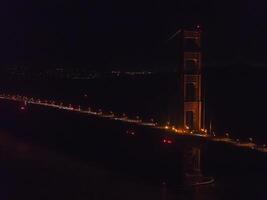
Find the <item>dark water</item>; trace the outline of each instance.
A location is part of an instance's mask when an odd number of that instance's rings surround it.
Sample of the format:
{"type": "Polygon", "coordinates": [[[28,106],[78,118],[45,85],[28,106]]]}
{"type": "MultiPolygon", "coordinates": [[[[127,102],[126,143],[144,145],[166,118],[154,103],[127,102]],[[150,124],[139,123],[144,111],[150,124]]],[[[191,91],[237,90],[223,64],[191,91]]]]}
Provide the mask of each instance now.
{"type": "Polygon", "coordinates": [[[142,182],[126,178],[113,172],[102,169],[91,164],[85,163],[67,156],[48,151],[45,149],[19,141],[9,136],[2,132],[0,136],[1,137],[0,170],[0,184],[1,188],[0,199],[101,199],[155,199],[215,199],[211,191],[207,188],[195,190],[185,191],[169,189],[163,186],[158,186],[146,184],[142,182]]]}
{"type": "Polygon", "coordinates": [[[1,199],[101,199],[156,199],[163,200],[167,199],[196,200],[243,199],[266,199],[266,184],[254,175],[239,176],[223,177],[217,178],[216,184],[208,186],[191,189],[184,189],[166,188],[164,185],[158,186],[146,184],[141,181],[137,181],[129,179],[107,170],[98,168],[91,164],[86,163],[42,149],[23,143],[18,142],[13,146],[14,140],[7,146],[1,143],[0,178],[1,191],[0,194],[1,199]]]}

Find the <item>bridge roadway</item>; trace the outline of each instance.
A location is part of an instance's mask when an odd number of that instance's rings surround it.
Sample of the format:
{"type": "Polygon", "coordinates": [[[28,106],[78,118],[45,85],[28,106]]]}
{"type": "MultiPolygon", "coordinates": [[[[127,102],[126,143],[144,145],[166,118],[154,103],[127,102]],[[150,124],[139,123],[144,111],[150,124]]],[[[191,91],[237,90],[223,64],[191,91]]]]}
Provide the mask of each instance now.
{"type": "MultiPolygon", "coordinates": [[[[0,99],[13,101],[22,102],[26,105],[31,104],[54,108],[62,110],[66,110],[72,112],[81,113],[102,118],[107,118],[111,120],[118,121],[135,125],[147,127],[154,129],[164,130],[165,132],[172,133],[175,135],[184,136],[189,136],[190,138],[194,137],[197,138],[201,138],[205,140],[228,144],[238,147],[262,152],[267,153],[267,145],[258,145],[253,143],[252,139],[248,142],[242,142],[238,139],[232,139],[228,137],[219,137],[207,135],[205,132],[199,133],[200,134],[193,133],[187,130],[183,130],[175,127],[166,125],[164,126],[159,125],[155,122],[146,122],[139,119],[131,119],[126,116],[119,116],[113,113],[104,114],[100,108],[98,111],[93,111],[90,109],[86,109],[88,110],[82,109],[79,105],[74,107],[70,104],[67,106],[63,104],[63,102],[58,103],[52,100],[44,100],[39,99],[31,98],[24,96],[18,95],[0,94],[0,99]]],[[[173,141],[167,139],[162,142],[169,144],[173,141]]],[[[26,109],[23,105],[20,109],[26,109]]]]}

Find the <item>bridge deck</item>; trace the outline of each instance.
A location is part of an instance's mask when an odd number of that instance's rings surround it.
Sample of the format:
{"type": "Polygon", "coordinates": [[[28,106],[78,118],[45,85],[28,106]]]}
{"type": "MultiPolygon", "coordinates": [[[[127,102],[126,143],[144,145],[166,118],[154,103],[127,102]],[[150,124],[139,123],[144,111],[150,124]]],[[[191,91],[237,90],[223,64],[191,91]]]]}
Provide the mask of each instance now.
{"type": "MultiPolygon", "coordinates": [[[[56,102],[52,100],[45,100],[30,98],[25,96],[15,95],[9,95],[1,94],[0,99],[21,102],[25,102],[26,104],[30,104],[44,106],[77,113],[80,113],[101,118],[105,118],[110,120],[119,121],[119,122],[131,124],[137,127],[139,126],[146,127],[152,129],[157,129],[162,131],[163,133],[172,134],[178,137],[184,136],[189,138],[198,140],[198,138],[202,138],[204,140],[225,143],[238,147],[247,148],[253,150],[259,151],[267,154],[267,146],[263,145],[258,145],[252,142],[241,142],[237,139],[231,139],[228,137],[216,137],[207,135],[202,133],[198,134],[192,133],[188,131],[179,129],[175,127],[163,126],[159,125],[154,122],[145,122],[140,119],[131,119],[124,116],[118,116],[113,113],[111,114],[103,114],[102,111],[94,111],[82,109],[80,105],[75,108],[69,104],[68,106],[64,105],[61,103],[56,104],[56,102]]],[[[168,143],[168,141],[165,142],[168,143]]]]}

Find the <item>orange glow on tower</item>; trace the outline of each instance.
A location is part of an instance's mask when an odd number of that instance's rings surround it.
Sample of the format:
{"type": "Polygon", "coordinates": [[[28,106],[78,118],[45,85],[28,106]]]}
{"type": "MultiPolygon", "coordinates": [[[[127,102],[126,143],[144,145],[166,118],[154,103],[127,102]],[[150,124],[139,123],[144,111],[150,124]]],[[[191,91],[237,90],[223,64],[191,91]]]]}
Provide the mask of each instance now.
{"type": "Polygon", "coordinates": [[[182,38],[183,40],[183,55],[182,74],[183,108],[183,125],[184,129],[195,130],[199,131],[204,128],[203,126],[204,122],[203,122],[202,93],[202,77],[201,73],[202,69],[202,64],[201,41],[201,32],[199,24],[194,30],[183,30],[182,38]]]}

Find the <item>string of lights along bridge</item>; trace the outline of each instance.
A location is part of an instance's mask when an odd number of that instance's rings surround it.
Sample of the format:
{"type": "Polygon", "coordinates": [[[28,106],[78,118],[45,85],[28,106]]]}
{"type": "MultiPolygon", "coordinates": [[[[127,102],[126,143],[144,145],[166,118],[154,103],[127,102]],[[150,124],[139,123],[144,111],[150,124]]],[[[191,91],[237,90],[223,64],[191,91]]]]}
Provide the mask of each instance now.
{"type": "MultiPolygon", "coordinates": [[[[22,112],[26,110],[28,105],[33,104],[31,105],[36,105],[53,108],[61,110],[65,110],[70,112],[81,113],[85,114],[89,116],[94,116],[123,122],[124,123],[128,123],[157,129],[161,129],[169,133],[176,135],[196,137],[201,137],[207,140],[226,143],[232,145],[239,147],[246,148],[262,152],[267,153],[267,146],[263,144],[264,145],[258,145],[253,142],[253,138],[249,138],[247,142],[243,142],[238,139],[231,139],[229,134],[227,133],[222,137],[214,135],[208,135],[207,130],[203,130],[199,133],[194,132],[188,129],[184,129],[178,128],[174,126],[170,126],[167,122],[166,125],[161,125],[156,122],[147,122],[143,121],[140,117],[136,117],[136,119],[132,119],[128,117],[124,114],[120,116],[120,115],[110,112],[107,114],[103,113],[101,109],[94,111],[89,108],[85,109],[78,105],[74,106],[71,104],[65,104],[62,102],[57,102],[53,100],[44,100],[33,98],[25,97],[27,96],[16,95],[0,94],[0,99],[5,100],[18,102],[20,106],[19,108],[22,112]]],[[[173,144],[173,141],[168,139],[163,139],[163,142],[167,144],[173,144]]],[[[134,132],[129,131],[129,134],[134,135],[134,132]]]]}

